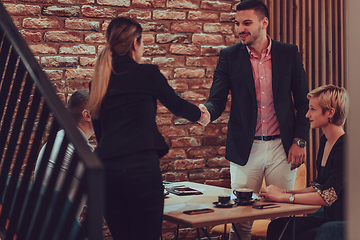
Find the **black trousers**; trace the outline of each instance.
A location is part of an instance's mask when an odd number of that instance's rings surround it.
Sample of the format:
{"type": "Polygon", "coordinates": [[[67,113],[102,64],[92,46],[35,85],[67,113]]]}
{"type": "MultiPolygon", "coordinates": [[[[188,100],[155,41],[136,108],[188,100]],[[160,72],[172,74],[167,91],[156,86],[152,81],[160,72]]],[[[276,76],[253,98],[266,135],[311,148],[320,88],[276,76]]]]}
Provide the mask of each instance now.
{"type": "Polygon", "coordinates": [[[111,233],[114,240],[159,240],[161,233],[163,215],[164,199],[164,193],[161,172],[159,166],[159,160],[155,151],[145,151],[138,153],[129,155],[116,159],[108,159],[104,161],[105,169],[106,196],[105,205],[105,219],[109,227],[111,233]]]}
{"type": "MultiPolygon", "coordinates": [[[[316,217],[311,216],[307,217],[295,217],[295,240],[314,240],[318,229],[324,222],[324,219],[321,217],[316,217]]],[[[282,218],[278,218],[274,220],[269,224],[267,232],[267,240],[278,240],[286,224],[290,217],[284,217],[282,218]]],[[[293,240],[293,224],[294,218],[292,218],[289,223],[287,227],[281,240],[293,240]]]]}

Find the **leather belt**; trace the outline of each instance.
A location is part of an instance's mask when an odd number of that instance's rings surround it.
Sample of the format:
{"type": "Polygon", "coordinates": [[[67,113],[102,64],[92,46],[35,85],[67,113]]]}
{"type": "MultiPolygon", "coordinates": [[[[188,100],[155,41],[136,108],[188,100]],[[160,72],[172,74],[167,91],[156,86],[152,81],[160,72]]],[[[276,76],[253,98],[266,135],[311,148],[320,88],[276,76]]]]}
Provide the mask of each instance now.
{"type": "Polygon", "coordinates": [[[267,141],[274,140],[281,137],[281,135],[275,135],[271,136],[255,136],[254,139],[257,140],[267,141]]]}

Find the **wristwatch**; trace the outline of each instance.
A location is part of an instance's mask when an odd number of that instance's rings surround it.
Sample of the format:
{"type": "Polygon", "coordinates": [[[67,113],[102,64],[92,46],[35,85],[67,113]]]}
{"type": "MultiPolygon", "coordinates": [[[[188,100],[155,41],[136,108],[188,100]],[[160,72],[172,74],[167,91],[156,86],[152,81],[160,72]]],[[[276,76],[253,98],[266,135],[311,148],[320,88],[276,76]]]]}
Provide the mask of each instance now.
{"type": "Polygon", "coordinates": [[[297,144],[299,147],[304,148],[306,145],[306,141],[304,139],[296,138],[293,140],[293,143],[297,144]]]}
{"type": "Polygon", "coordinates": [[[291,194],[289,198],[290,203],[294,203],[295,199],[295,194],[291,194]]]}

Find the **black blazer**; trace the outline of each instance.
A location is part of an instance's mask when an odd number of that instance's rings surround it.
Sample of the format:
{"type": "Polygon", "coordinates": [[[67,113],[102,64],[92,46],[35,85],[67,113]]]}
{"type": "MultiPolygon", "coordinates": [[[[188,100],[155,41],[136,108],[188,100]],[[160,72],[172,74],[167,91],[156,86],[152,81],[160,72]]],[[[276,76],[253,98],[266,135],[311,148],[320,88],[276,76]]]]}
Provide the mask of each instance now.
{"type": "Polygon", "coordinates": [[[321,164],[323,156],[325,145],[327,140],[324,134],[320,140],[320,144],[316,163],[318,174],[317,178],[315,182],[311,184],[320,195],[324,198],[328,198],[333,195],[327,194],[333,190],[335,190],[337,198],[335,202],[334,202],[329,206],[324,206],[324,221],[342,221],[346,219],[344,219],[345,193],[345,187],[344,164],[344,152],[346,140],[346,135],[342,135],[336,142],[333,146],[330,152],[325,166],[322,172],[321,169],[321,164]]]}
{"type": "Polygon", "coordinates": [[[107,92],[102,102],[98,118],[93,120],[94,128],[98,145],[96,152],[103,159],[111,158],[134,153],[146,150],[156,150],[160,158],[167,153],[169,148],[166,143],[163,137],[159,132],[155,120],[157,108],[157,99],[175,115],[183,117],[194,122],[199,120],[201,113],[198,107],[180,98],[169,85],[166,78],[163,76],[156,65],[144,64],[138,64],[132,58],[125,56],[118,56],[113,63],[113,68],[116,73],[111,75],[107,92]]]}
{"type": "MultiPolygon", "coordinates": [[[[213,81],[208,102],[205,104],[211,115],[211,120],[217,119],[224,111],[228,96],[229,90],[231,91],[231,107],[228,127],[226,149],[226,159],[243,166],[247,163],[250,153],[255,133],[257,114],[257,104],[255,86],[249,54],[245,45],[238,43],[222,50],[214,74],[213,81]]],[[[309,131],[309,123],[305,116],[308,109],[308,101],[306,96],[308,92],[308,87],[305,73],[297,46],[276,41],[272,41],[271,53],[272,73],[272,81],[274,104],[275,110],[279,124],[282,141],[286,154],[292,144],[292,140],[296,137],[307,140],[309,131]]]]}

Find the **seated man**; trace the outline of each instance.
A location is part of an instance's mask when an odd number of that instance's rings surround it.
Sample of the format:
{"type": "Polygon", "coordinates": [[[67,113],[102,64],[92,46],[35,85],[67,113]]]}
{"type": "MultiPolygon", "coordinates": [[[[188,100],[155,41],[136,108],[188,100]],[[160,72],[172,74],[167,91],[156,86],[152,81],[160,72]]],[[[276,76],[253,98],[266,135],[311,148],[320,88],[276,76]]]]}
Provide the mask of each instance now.
{"type": "MultiPolygon", "coordinates": [[[[77,124],[78,128],[88,143],[88,144],[92,151],[94,150],[93,146],[87,141],[94,132],[90,114],[90,112],[86,109],[87,107],[89,96],[89,90],[82,89],[74,92],[68,101],[67,107],[77,124]]],[[[47,184],[50,178],[51,172],[54,167],[55,163],[60,147],[65,135],[65,130],[60,130],[57,134],[47,167],[44,178],[43,183],[47,184]]],[[[69,144],[64,157],[64,161],[61,167],[60,175],[64,175],[58,179],[64,178],[70,164],[71,158],[68,156],[71,156],[74,150],[72,144],[69,144]]],[[[78,181],[79,177],[83,172],[83,167],[81,163],[77,167],[71,186],[69,197],[72,201],[79,182],[78,181]]],[[[45,143],[40,152],[36,163],[35,172],[35,179],[44,153],[46,144],[45,143]]],[[[83,198],[78,211],[79,216],[86,202],[86,198],[83,198]]],[[[56,184],[56,188],[60,189],[62,185],[63,181],[59,180],[56,184]]]]}

